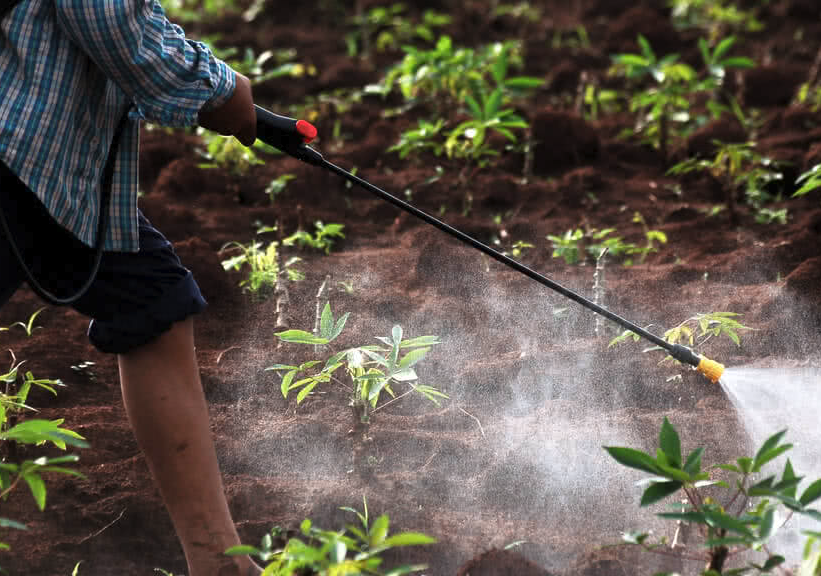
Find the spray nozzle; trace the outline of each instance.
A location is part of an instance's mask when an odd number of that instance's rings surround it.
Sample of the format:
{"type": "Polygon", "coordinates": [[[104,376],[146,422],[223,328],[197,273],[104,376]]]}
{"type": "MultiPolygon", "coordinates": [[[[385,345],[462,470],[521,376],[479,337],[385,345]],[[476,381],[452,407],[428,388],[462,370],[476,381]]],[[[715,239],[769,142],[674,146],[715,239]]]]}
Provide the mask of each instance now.
{"type": "Polygon", "coordinates": [[[718,382],[724,372],[725,366],[718,362],[702,356],[698,365],[697,370],[714,383],[718,382]]]}

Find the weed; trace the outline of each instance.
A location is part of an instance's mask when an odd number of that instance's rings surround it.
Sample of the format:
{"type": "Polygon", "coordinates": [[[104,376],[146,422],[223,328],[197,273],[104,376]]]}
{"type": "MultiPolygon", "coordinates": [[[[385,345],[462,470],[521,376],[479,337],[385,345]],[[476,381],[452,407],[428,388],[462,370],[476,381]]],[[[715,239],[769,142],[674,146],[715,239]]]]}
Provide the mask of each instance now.
{"type": "MultiPolygon", "coordinates": [[[[753,457],[740,457],[734,462],[712,467],[711,471],[719,469],[731,477],[727,480],[716,480],[710,471],[702,471],[703,448],[697,448],[684,458],[679,434],[665,416],[659,435],[659,445],[655,456],[632,448],[604,446],[605,450],[621,465],[653,475],[639,484],[645,486],[640,503],[643,508],[682,491],[687,500],[672,505],[671,511],[656,514],[661,518],[696,527],[706,549],[705,553],[696,553],[696,546],[685,546],[682,558],[700,561],[707,566],[703,576],[718,576],[722,574],[769,573],[785,562],[785,557],[771,553],[766,544],[780,527],[776,521],[782,506],[788,510],[787,521],[796,513],[817,520],[821,519],[821,511],[808,507],[821,497],[821,480],[814,481],[798,496],[798,487],[803,478],[796,475],[791,462],[787,458],[780,480],[776,474],[757,479],[763,468],[792,448],[792,444],[782,443],[786,429],[767,438],[753,457]],[[725,560],[745,550],[766,552],[767,558],[761,565],[751,563],[745,568],[724,572],[725,560]],[[726,498],[717,497],[718,489],[725,489],[726,498]],[[704,493],[710,487],[710,495],[704,493]]],[[[624,544],[638,546],[649,551],[665,553],[672,547],[666,537],[654,542],[649,532],[632,532],[623,535],[624,544]]],[[[801,575],[815,575],[821,560],[814,545],[816,534],[811,534],[805,552],[801,575]]]]}
{"type": "Polygon", "coordinates": [[[34,312],[29,318],[27,322],[18,321],[6,327],[0,327],[0,332],[8,331],[16,327],[19,327],[23,329],[28,337],[32,336],[34,331],[41,328],[40,326],[35,326],[34,324],[37,317],[42,311],[47,308],[43,307],[34,312]]]}
{"type": "Polygon", "coordinates": [[[300,533],[306,540],[296,537],[291,538],[281,547],[276,545],[284,538],[281,528],[275,527],[263,536],[259,547],[243,545],[233,547],[225,552],[229,555],[253,555],[266,564],[264,575],[269,576],[289,576],[293,574],[307,572],[320,576],[363,575],[368,574],[397,576],[425,570],[427,566],[421,565],[403,566],[395,568],[386,573],[381,572],[382,559],[381,554],[393,548],[431,544],[437,542],[434,538],[418,532],[405,532],[389,536],[389,517],[383,514],[371,522],[368,512],[367,503],[364,499],[364,512],[352,508],[343,506],[342,510],[355,514],[359,521],[359,525],[349,524],[340,531],[328,531],[315,527],[308,518],[300,524],[300,533]]]}
{"type": "Polygon", "coordinates": [[[343,231],[344,225],[336,223],[325,224],[320,221],[314,222],[315,230],[313,235],[303,230],[299,230],[282,241],[284,246],[292,246],[297,243],[301,248],[308,247],[323,251],[327,254],[329,254],[334,243],[334,238],[345,238],[343,231]]]}
{"type": "MultiPolygon", "coordinates": [[[[379,409],[378,404],[383,391],[396,400],[408,393],[415,391],[437,404],[440,398],[448,398],[445,394],[432,387],[419,384],[417,375],[413,367],[424,358],[433,346],[440,343],[437,336],[425,336],[404,340],[402,326],[395,325],[389,338],[377,337],[383,346],[363,346],[342,350],[331,355],[317,372],[322,361],[313,359],[298,366],[277,364],[266,369],[284,374],[281,385],[281,392],[286,399],[290,392],[298,390],[296,400],[299,405],[318,385],[334,380],[347,388],[350,394],[350,404],[359,420],[364,423],[368,422],[370,413],[379,409]],[[353,385],[348,385],[337,378],[336,372],[344,367],[353,385]],[[391,385],[407,385],[409,390],[401,396],[396,395],[391,385]]],[[[281,341],[305,345],[322,346],[330,344],[341,334],[349,316],[349,312],[335,320],[329,301],[322,311],[319,331],[317,335],[301,330],[290,330],[275,334],[281,341]]]]}

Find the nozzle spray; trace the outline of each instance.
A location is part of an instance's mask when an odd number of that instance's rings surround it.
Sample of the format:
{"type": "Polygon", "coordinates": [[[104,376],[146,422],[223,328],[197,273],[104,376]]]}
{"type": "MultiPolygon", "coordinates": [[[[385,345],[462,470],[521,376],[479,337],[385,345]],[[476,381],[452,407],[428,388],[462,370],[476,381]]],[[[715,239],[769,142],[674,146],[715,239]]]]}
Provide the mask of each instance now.
{"type": "Polygon", "coordinates": [[[679,361],[690,365],[695,368],[712,382],[717,383],[723,373],[725,366],[720,363],[696,354],[688,347],[679,344],[667,345],[667,349],[672,357],[679,361]]]}

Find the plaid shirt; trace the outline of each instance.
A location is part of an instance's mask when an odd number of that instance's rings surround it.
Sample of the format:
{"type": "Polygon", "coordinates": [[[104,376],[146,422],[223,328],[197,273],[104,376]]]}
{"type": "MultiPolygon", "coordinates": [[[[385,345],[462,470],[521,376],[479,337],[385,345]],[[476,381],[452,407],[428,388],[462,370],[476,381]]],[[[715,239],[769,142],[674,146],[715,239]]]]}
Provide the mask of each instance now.
{"type": "Polygon", "coordinates": [[[199,109],[219,106],[229,99],[235,89],[235,73],[203,44],[187,40],[181,28],[168,22],[158,0],[23,0],[0,23],[0,158],[42,201],[52,216],[87,245],[93,245],[99,209],[99,189],[103,170],[117,124],[130,107],[131,112],[120,143],[114,173],[106,251],[138,251],[138,219],[137,215],[139,119],[169,126],[196,125],[199,109]]]}

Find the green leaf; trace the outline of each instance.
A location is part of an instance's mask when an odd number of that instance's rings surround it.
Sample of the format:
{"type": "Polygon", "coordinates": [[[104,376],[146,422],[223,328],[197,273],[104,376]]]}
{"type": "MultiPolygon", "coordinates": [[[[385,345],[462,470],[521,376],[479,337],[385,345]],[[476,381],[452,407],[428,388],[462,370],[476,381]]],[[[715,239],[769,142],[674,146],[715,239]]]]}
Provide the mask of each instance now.
{"type": "Polygon", "coordinates": [[[316,337],[311,333],[300,330],[289,330],[275,334],[281,341],[292,343],[316,345],[324,345],[328,343],[328,340],[324,338],[316,337]]]}
{"type": "Polygon", "coordinates": [[[332,340],[332,334],[334,326],[334,318],[330,306],[330,302],[326,302],[326,304],[321,315],[320,324],[320,337],[328,341],[332,340]]]}
{"type": "Polygon", "coordinates": [[[670,495],[675,493],[683,487],[682,482],[673,481],[668,482],[661,482],[655,483],[648,487],[644,492],[641,499],[640,506],[644,507],[654,503],[670,495]]]}
{"type": "Polygon", "coordinates": [[[733,36],[729,36],[721,41],[716,47],[713,53],[713,60],[716,61],[720,60],[729,50],[735,42],[736,38],[733,36]]]}
{"type": "Polygon", "coordinates": [[[379,546],[384,542],[387,536],[389,527],[389,519],[387,515],[381,515],[375,520],[369,530],[369,546],[372,548],[379,546]]]}
{"type": "Polygon", "coordinates": [[[297,404],[300,404],[311,391],[315,388],[318,383],[315,379],[313,381],[303,388],[300,391],[297,396],[297,404]]]}
{"type": "Polygon", "coordinates": [[[425,534],[413,532],[406,532],[394,535],[387,538],[382,542],[382,547],[387,548],[432,544],[437,542],[437,540],[425,534]]]}
{"type": "Polygon", "coordinates": [[[722,528],[728,531],[734,532],[751,539],[755,537],[746,524],[734,517],[726,514],[717,510],[704,510],[704,514],[709,525],[715,527],[722,528]]]}
{"type": "Polygon", "coordinates": [[[658,513],[657,516],[668,519],[681,520],[687,522],[701,524],[706,524],[706,519],[703,513],[692,511],[687,512],[658,513]]]}
{"type": "Polygon", "coordinates": [[[792,448],[793,444],[785,444],[767,451],[766,453],[757,455],[753,465],[752,472],[756,473],[759,472],[764,465],[792,448]]]}
{"type": "Polygon", "coordinates": [[[755,461],[757,462],[761,456],[773,449],[778,445],[782,437],[786,434],[787,430],[784,429],[768,437],[759,449],[755,457],[755,461]]]}
{"type": "Polygon", "coordinates": [[[229,556],[241,556],[248,555],[255,556],[259,554],[260,550],[253,546],[247,545],[236,545],[238,546],[233,546],[226,550],[225,554],[229,556]]]}
{"type": "Polygon", "coordinates": [[[296,374],[296,370],[292,370],[286,374],[283,378],[281,385],[281,391],[284,398],[287,398],[288,393],[290,389],[290,386],[296,374]]]}
{"type": "Polygon", "coordinates": [[[759,540],[763,542],[767,540],[771,535],[773,530],[775,509],[770,507],[764,514],[761,519],[759,527],[759,540]]]}
{"type": "Polygon", "coordinates": [[[705,448],[701,447],[691,452],[686,461],[684,467],[685,472],[686,472],[692,476],[698,474],[701,469],[701,458],[705,448]]]}
{"type": "Polygon", "coordinates": [[[329,340],[333,341],[340,335],[344,328],[349,317],[350,313],[346,313],[336,321],[336,325],[331,336],[329,340]]]}
{"type": "Polygon", "coordinates": [[[533,77],[519,76],[521,77],[512,77],[505,80],[504,85],[507,87],[517,89],[527,89],[538,88],[545,84],[545,80],[544,79],[533,77]]]}
{"type": "Polygon", "coordinates": [[[33,472],[24,475],[24,479],[28,485],[40,511],[44,510],[46,501],[46,490],[45,483],[39,475],[33,472]]]}
{"type": "Polygon", "coordinates": [[[625,447],[610,447],[604,446],[605,449],[616,461],[625,466],[654,474],[661,474],[661,471],[655,459],[643,452],[625,447]]]}
{"type": "Polygon", "coordinates": [[[413,366],[423,359],[431,348],[415,348],[409,352],[400,360],[398,370],[401,371],[413,366]]]}
{"type": "Polygon", "coordinates": [[[756,68],[756,63],[752,60],[745,57],[732,57],[724,60],[719,63],[725,68],[756,68]]]}
{"type": "Polygon", "coordinates": [[[806,506],[810,504],[816,500],[821,496],[821,479],[814,482],[804,491],[799,499],[802,505],[806,506]]]}
{"type": "Polygon", "coordinates": [[[675,468],[681,468],[681,450],[680,439],[675,429],[666,417],[664,418],[659,436],[659,443],[662,450],[665,454],[671,466],[675,468]]]}
{"type": "Polygon", "coordinates": [[[785,557],[778,555],[770,556],[762,567],[763,572],[770,571],[784,563],[786,561],[785,557]]]}

